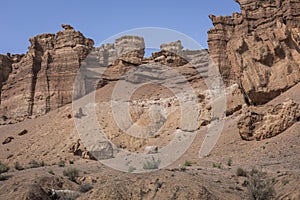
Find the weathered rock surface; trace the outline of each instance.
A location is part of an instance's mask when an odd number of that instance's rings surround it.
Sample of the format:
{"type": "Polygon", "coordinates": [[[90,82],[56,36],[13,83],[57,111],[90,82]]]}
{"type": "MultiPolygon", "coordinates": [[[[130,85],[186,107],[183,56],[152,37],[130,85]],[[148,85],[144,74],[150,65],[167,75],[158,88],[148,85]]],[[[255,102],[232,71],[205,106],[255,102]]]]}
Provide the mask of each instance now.
{"type": "Polygon", "coordinates": [[[87,152],[87,150],[84,146],[80,140],[79,138],[77,141],[72,143],[69,147],[68,151],[69,153],[73,153],[75,156],[79,156],[83,158],[83,159],[87,159],[96,160],[95,157],[94,158],[88,150],[87,152]]]}
{"type": "Polygon", "coordinates": [[[0,104],[1,102],[1,92],[3,84],[8,78],[8,77],[12,70],[12,63],[8,56],[2,55],[0,55],[0,104]]]}
{"type": "Polygon", "coordinates": [[[12,71],[12,64],[16,62],[19,62],[20,60],[24,55],[18,55],[20,54],[12,55],[12,57],[9,53],[6,55],[1,55],[0,53],[0,105],[1,103],[1,97],[2,87],[4,83],[5,82],[6,82],[9,76],[9,75],[12,71]]]}
{"type": "Polygon", "coordinates": [[[259,111],[256,107],[251,107],[247,110],[245,114],[240,120],[238,124],[239,132],[242,139],[247,140],[260,140],[276,136],[287,129],[291,126],[296,122],[300,120],[300,106],[291,99],[287,99],[286,101],[271,108],[264,112],[259,111]]]}
{"type": "Polygon", "coordinates": [[[145,45],[144,38],[137,36],[124,36],[115,40],[115,44],[117,52],[117,55],[118,59],[119,59],[126,62],[137,65],[141,64],[142,60],[144,56],[145,45]]]}
{"type": "Polygon", "coordinates": [[[182,51],[183,49],[183,47],[180,40],[177,40],[177,41],[169,43],[163,44],[160,45],[160,49],[166,51],[172,52],[174,53],[178,53],[182,51]]]}
{"type": "Polygon", "coordinates": [[[0,58],[2,62],[1,67],[1,77],[0,85],[3,83],[1,101],[1,114],[6,116],[8,119],[12,118],[17,121],[22,121],[25,117],[41,115],[51,110],[72,102],[73,84],[82,60],[86,57],[93,47],[93,41],[84,37],[80,32],[76,31],[69,25],[61,25],[66,30],[60,31],[56,34],[43,34],[30,38],[31,45],[27,53],[20,60],[16,59],[9,59],[2,55],[0,58]]]}
{"type": "Polygon", "coordinates": [[[140,65],[144,56],[145,50],[145,44],[144,39],[143,37],[135,36],[123,36],[121,37],[116,39],[114,43],[112,44],[110,43],[101,45],[100,48],[96,48],[96,52],[98,52],[98,57],[100,65],[100,66],[105,67],[115,64],[119,61],[123,61],[130,64],[136,65],[140,65]]]}
{"type": "Polygon", "coordinates": [[[233,82],[237,82],[251,105],[263,104],[269,101],[296,84],[300,79],[300,2],[293,0],[260,1],[250,0],[235,0],[241,5],[241,13],[235,13],[231,16],[222,17],[209,15],[215,27],[208,31],[208,42],[211,58],[218,64],[220,71],[228,85],[233,82]]]}

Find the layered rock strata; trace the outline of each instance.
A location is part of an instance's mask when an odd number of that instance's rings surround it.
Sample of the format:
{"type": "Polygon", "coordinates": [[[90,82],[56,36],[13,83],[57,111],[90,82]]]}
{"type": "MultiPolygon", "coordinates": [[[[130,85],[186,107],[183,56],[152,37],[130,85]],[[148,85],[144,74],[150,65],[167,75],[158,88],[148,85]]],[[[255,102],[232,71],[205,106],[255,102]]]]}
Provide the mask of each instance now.
{"type": "Polygon", "coordinates": [[[262,1],[248,0],[236,0],[240,5],[241,9],[241,13],[235,13],[231,16],[226,17],[210,15],[214,27],[208,31],[208,42],[210,55],[214,61],[219,67],[221,73],[228,85],[234,83],[238,83],[249,104],[256,105],[263,104],[269,101],[299,82],[300,78],[300,2],[293,0],[266,0],[262,1]]]}
{"type": "Polygon", "coordinates": [[[1,55],[1,75],[2,79],[0,85],[3,85],[1,99],[1,115],[20,121],[29,116],[37,116],[64,105],[72,101],[73,85],[76,76],[81,63],[92,49],[94,44],[93,40],[85,38],[80,32],[76,31],[70,25],[61,25],[65,30],[59,32],[55,34],[44,34],[38,35],[29,39],[31,45],[27,53],[21,59],[8,59],[1,55]]]}

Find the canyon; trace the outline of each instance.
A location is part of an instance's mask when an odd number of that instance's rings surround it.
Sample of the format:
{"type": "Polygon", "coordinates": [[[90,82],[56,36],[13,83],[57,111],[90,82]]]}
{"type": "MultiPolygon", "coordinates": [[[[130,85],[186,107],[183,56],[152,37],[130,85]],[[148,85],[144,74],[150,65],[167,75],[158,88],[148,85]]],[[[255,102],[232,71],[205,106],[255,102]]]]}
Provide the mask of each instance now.
{"type": "MultiPolygon", "coordinates": [[[[262,170],[259,179],[269,186],[269,196],[278,199],[300,199],[298,186],[300,182],[299,171],[300,142],[299,138],[300,118],[299,106],[300,102],[300,2],[293,0],[234,0],[240,5],[241,11],[230,16],[210,16],[213,26],[208,32],[208,49],[194,50],[185,49],[180,40],[161,44],[160,49],[149,57],[145,57],[146,46],[145,38],[135,35],[123,35],[112,42],[95,47],[93,40],[85,36],[70,25],[62,24],[63,29],[55,34],[50,33],[37,35],[29,39],[30,45],[26,54],[12,54],[0,55],[0,160],[9,167],[8,172],[0,173],[0,178],[6,179],[0,181],[0,199],[59,199],[58,193],[74,194],[76,199],[244,199],[249,198],[250,187],[256,171],[262,170]],[[179,134],[188,135],[195,133],[195,138],[183,155],[167,166],[148,173],[138,173],[134,162],[128,160],[122,173],[95,160],[104,160],[116,157],[121,149],[129,153],[145,154],[152,159],[179,134]],[[93,125],[90,116],[91,108],[95,113],[97,124],[111,143],[100,143],[101,150],[96,152],[86,144],[98,142],[97,138],[88,138],[91,133],[100,134],[99,129],[93,125]],[[203,157],[198,155],[205,142],[214,136],[209,133],[214,124],[224,122],[216,141],[203,157]],[[68,179],[65,175],[65,169],[76,169],[80,169],[75,179],[68,179]],[[39,167],[33,168],[29,167],[33,160],[38,162],[39,167]],[[83,192],[82,188],[87,185],[91,190],[83,192]],[[193,106],[182,108],[186,102],[193,106]],[[126,105],[130,108],[128,111],[121,106],[126,105]],[[81,130],[85,131],[86,137],[82,135],[81,130]],[[221,77],[224,84],[218,82],[221,77]],[[216,66],[217,72],[211,71],[216,66]],[[220,111],[220,116],[213,113],[220,111]],[[130,87],[137,89],[131,92],[130,87]]],[[[181,146],[176,146],[174,152],[180,150],[181,146]]],[[[157,160],[158,164],[164,164],[164,160],[157,160]]]]}

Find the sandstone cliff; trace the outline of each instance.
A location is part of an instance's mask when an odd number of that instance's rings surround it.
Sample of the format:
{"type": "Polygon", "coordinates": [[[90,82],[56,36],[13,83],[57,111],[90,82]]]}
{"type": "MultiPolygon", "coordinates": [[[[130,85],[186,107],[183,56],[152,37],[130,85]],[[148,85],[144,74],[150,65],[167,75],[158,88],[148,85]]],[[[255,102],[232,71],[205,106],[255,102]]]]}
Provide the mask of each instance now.
{"type": "Polygon", "coordinates": [[[249,104],[255,105],[264,104],[296,84],[300,79],[300,2],[295,0],[266,0],[262,1],[250,0],[235,0],[241,7],[241,13],[235,13],[231,16],[222,17],[209,15],[215,27],[208,31],[208,42],[210,54],[212,58],[217,64],[227,84],[238,83],[240,88],[249,104]]]}
{"type": "Polygon", "coordinates": [[[43,34],[30,38],[31,45],[27,53],[19,59],[13,59],[7,56],[1,56],[0,86],[2,86],[1,105],[1,114],[7,118],[11,118],[17,121],[20,121],[29,116],[37,116],[45,113],[52,109],[57,108],[72,101],[73,83],[81,63],[93,47],[93,40],[85,38],[80,32],[76,31],[69,25],[61,25],[66,30],[60,31],[56,34],[43,34]]]}

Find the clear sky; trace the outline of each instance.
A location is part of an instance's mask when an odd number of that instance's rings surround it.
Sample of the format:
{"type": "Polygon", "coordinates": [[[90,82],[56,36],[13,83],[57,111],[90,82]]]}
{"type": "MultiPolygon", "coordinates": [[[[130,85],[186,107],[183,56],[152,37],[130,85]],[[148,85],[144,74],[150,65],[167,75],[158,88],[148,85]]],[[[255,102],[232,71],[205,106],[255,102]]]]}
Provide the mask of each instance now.
{"type": "Polygon", "coordinates": [[[44,33],[55,33],[63,28],[60,27],[61,23],[70,24],[77,30],[81,31],[85,36],[93,39],[96,46],[111,36],[130,29],[145,27],[159,27],[171,29],[184,33],[195,40],[204,47],[207,47],[207,32],[212,26],[210,19],[208,17],[209,14],[220,15],[231,15],[232,12],[239,11],[239,5],[233,0],[187,0],[183,1],[177,0],[99,0],[53,0],[49,1],[37,0],[7,0],[1,2],[1,10],[0,14],[1,22],[0,53],[5,54],[6,52],[17,53],[25,53],[29,44],[28,39],[33,36],[44,33]]]}

